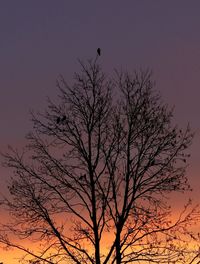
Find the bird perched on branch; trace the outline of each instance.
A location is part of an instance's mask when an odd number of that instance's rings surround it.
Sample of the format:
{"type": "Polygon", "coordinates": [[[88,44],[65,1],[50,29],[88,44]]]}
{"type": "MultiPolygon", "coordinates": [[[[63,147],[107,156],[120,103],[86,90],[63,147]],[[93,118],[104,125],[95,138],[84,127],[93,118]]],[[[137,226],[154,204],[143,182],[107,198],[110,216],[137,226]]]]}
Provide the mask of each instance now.
{"type": "Polygon", "coordinates": [[[63,122],[66,121],[66,116],[64,114],[61,121],[63,122]]]}
{"type": "Polygon", "coordinates": [[[62,124],[66,121],[66,117],[64,114],[61,118],[60,115],[58,118],[57,116],[56,123],[59,124],[61,123],[62,124]]]}
{"type": "Polygon", "coordinates": [[[100,57],[101,53],[101,49],[99,47],[97,50],[97,53],[100,57]]]}
{"type": "Polygon", "coordinates": [[[79,179],[80,180],[85,180],[86,178],[86,174],[84,174],[80,176],[79,179]]]}
{"type": "Polygon", "coordinates": [[[57,117],[56,123],[59,124],[61,120],[60,117],[57,117]]]}

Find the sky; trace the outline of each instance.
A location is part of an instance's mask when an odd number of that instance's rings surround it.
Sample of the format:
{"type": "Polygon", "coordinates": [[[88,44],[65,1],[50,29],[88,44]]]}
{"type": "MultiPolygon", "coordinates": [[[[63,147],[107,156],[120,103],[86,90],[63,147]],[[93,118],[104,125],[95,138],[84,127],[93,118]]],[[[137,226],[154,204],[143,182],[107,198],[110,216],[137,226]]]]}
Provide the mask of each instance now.
{"type": "MultiPolygon", "coordinates": [[[[56,98],[58,92],[56,86],[56,80],[61,73],[67,80],[71,80],[74,72],[79,70],[78,59],[85,60],[96,57],[96,50],[99,46],[102,51],[100,62],[105,72],[112,75],[114,68],[124,69],[130,72],[136,69],[152,69],[153,77],[156,82],[156,89],[160,91],[164,102],[175,107],[175,122],[179,125],[185,127],[188,122],[195,133],[192,147],[190,149],[191,157],[188,172],[188,176],[194,191],[190,195],[196,202],[200,202],[200,178],[199,174],[200,166],[200,121],[199,117],[200,111],[200,23],[200,1],[170,0],[166,1],[152,0],[130,0],[124,1],[114,0],[88,1],[44,0],[1,0],[0,5],[0,142],[0,151],[5,151],[8,144],[19,147],[23,145],[26,133],[30,131],[32,126],[30,120],[30,109],[44,111],[47,97],[56,98]]],[[[4,192],[7,180],[10,174],[5,168],[0,167],[0,192],[4,192]]],[[[7,258],[8,254],[0,251],[0,259],[6,263],[10,263],[7,258]]]]}

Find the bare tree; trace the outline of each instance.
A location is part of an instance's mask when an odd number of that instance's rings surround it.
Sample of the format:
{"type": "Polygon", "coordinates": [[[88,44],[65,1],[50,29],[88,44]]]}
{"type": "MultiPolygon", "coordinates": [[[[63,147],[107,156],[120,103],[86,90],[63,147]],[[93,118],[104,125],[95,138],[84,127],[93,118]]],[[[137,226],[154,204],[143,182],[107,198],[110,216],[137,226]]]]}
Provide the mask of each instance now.
{"type": "Polygon", "coordinates": [[[191,143],[193,135],[188,126],[185,130],[181,130],[172,123],[173,111],[163,104],[159,95],[155,91],[150,72],[116,73],[114,78],[109,79],[102,71],[96,59],[85,64],[80,61],[81,69],[80,73],[75,73],[74,85],[68,85],[62,76],[58,83],[60,93],[58,102],[48,101],[47,111],[43,114],[32,114],[33,130],[27,137],[27,145],[22,153],[12,148],[4,155],[6,166],[13,169],[14,175],[9,184],[10,197],[3,200],[1,204],[5,205],[13,219],[12,223],[3,226],[0,239],[3,244],[23,250],[26,254],[24,261],[30,256],[32,263],[88,263],[94,264],[121,263],[184,263],[191,252],[188,243],[197,238],[189,229],[199,218],[199,214],[196,208],[190,210],[187,204],[177,219],[172,221],[170,214],[171,210],[167,202],[168,195],[172,192],[183,192],[190,189],[185,172],[188,156],[186,152],[191,143]],[[9,232],[24,240],[40,241],[40,251],[32,251],[26,247],[11,241],[9,237],[9,232]]]}

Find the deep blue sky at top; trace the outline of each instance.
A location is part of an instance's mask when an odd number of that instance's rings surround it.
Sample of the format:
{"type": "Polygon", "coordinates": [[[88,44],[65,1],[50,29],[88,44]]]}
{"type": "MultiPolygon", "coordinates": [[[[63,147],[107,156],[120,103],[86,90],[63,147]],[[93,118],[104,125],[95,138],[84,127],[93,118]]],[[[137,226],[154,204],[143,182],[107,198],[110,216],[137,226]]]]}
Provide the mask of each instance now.
{"type": "Polygon", "coordinates": [[[96,48],[101,46],[102,54],[100,61],[104,70],[108,73],[112,73],[113,68],[122,68],[130,71],[141,68],[149,68],[153,70],[158,90],[160,90],[164,100],[171,105],[175,105],[175,110],[177,123],[186,125],[188,120],[197,132],[194,145],[192,149],[193,155],[192,163],[196,181],[198,181],[197,171],[200,161],[198,153],[200,148],[199,132],[200,124],[199,114],[200,110],[199,98],[200,94],[200,1],[170,0],[166,1],[146,0],[131,0],[127,1],[107,0],[96,1],[92,0],[80,1],[54,0],[1,0],[0,5],[0,118],[1,122],[0,137],[0,146],[3,147],[9,143],[18,144],[31,127],[29,120],[29,109],[45,109],[46,96],[53,98],[57,95],[56,80],[59,74],[63,74],[70,81],[74,71],[79,71],[78,58],[85,60],[96,56],[96,48]]]}

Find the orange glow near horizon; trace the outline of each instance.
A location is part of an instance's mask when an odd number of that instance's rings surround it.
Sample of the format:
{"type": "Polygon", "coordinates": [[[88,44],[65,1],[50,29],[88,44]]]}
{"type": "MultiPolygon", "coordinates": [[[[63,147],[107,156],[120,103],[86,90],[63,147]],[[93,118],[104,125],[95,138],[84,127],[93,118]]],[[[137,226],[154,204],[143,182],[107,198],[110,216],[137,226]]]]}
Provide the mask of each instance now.
{"type": "MultiPolygon", "coordinates": [[[[25,253],[21,251],[16,249],[5,250],[0,248],[0,263],[1,261],[5,264],[18,264],[20,259],[24,254],[25,253]]],[[[101,253],[106,254],[109,250],[109,248],[113,240],[112,232],[108,233],[105,234],[104,241],[102,241],[101,253]]],[[[34,250],[38,250],[38,243],[40,242],[35,243],[31,243],[33,242],[27,240],[25,243],[28,248],[34,250]]],[[[181,209],[180,209],[176,211],[173,211],[172,220],[173,221],[177,218],[179,214],[181,209]]],[[[198,230],[198,226],[197,226],[193,228],[194,230],[194,228],[198,230]]],[[[194,244],[190,244],[191,248],[193,245],[194,244]]]]}

